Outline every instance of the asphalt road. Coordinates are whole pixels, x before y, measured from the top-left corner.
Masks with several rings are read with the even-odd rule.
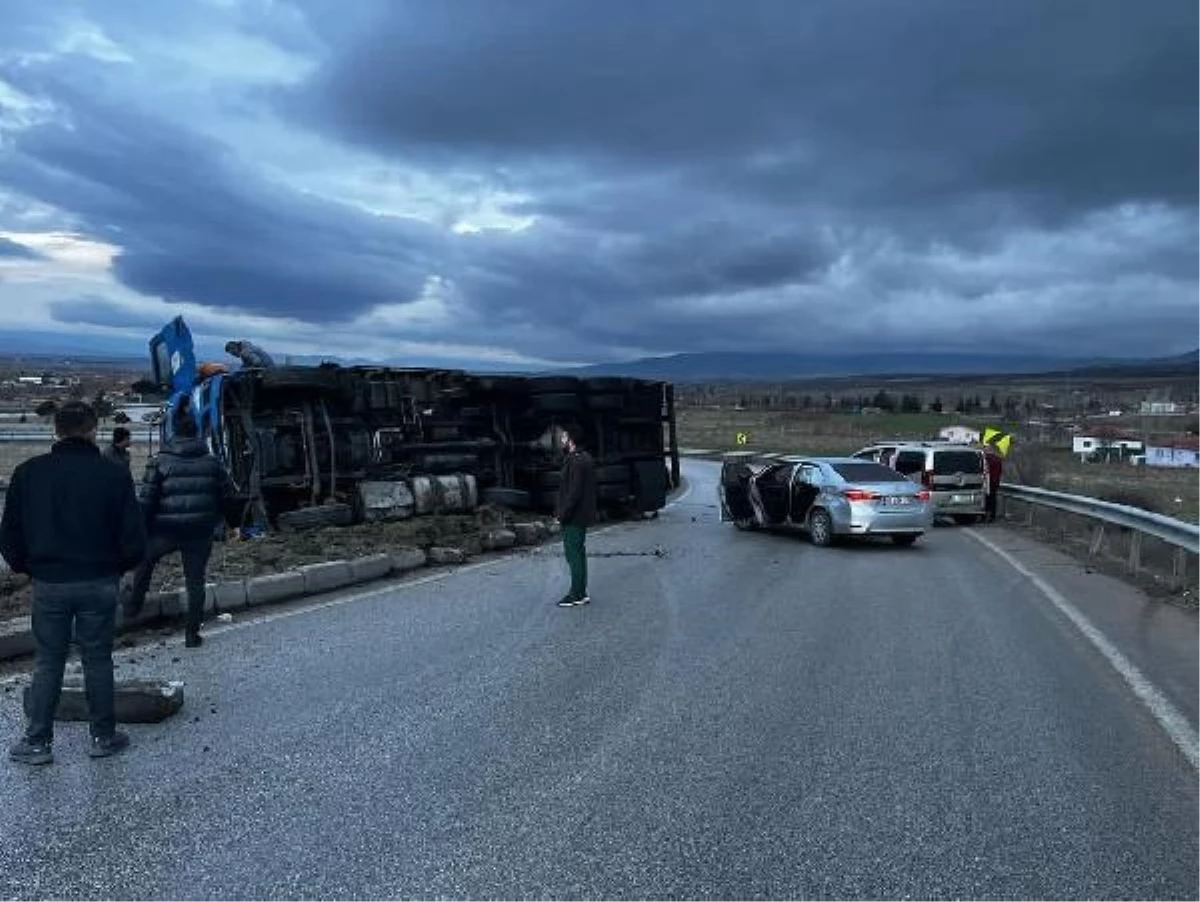
[[[655,521],[615,527],[591,537],[593,604],[565,611],[552,604],[564,589],[565,565],[552,547],[344,602],[274,613],[213,630],[202,650],[183,650],[178,640],[125,655],[118,673],[185,679],[186,708],[168,723],[130,728],[136,745],[123,756],[95,762],[84,755],[84,724],[60,724],[55,765],[35,770],[0,761],[0,896],[23,898],[946,898],[1197,898],[1197,773],[1105,659],[1024,577],[961,529],[940,529],[910,549],[879,545],[819,550],[797,538],[740,533],[716,520],[712,464],[687,462],[693,492]],[[21,723],[16,690],[0,697],[0,732],[15,739]],[[1195,689],[1195,637],[1177,682]]]

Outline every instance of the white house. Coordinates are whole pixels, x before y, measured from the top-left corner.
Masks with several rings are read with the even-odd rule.
[[[943,428],[939,430],[939,438],[950,442],[967,444],[976,443],[980,441],[981,434],[979,430],[963,425],[956,425]]]
[[[1098,453],[1115,457],[1124,457],[1142,452],[1143,442],[1124,434],[1106,430],[1102,432],[1098,431],[1091,434],[1079,434],[1074,436],[1072,442],[1072,451],[1083,459]]]
[[[1145,462],[1147,466],[1178,468],[1184,468],[1189,467],[1200,468],[1200,449],[1193,447],[1169,446],[1158,446],[1148,445],[1146,449]]]

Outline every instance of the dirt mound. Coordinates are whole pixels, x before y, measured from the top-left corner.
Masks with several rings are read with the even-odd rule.
[[[209,582],[223,582],[286,571],[303,565],[331,560],[354,558],[407,546],[427,549],[436,545],[467,544],[477,546],[480,532],[544,518],[483,507],[471,514],[427,516],[403,521],[370,523],[344,527],[330,527],[295,533],[273,533],[259,538],[230,540],[215,543],[207,574]],[[0,620],[28,615],[30,608],[29,578],[5,571],[0,574]],[[150,591],[169,591],[183,587],[184,581],[181,562],[176,553],[158,562]]]

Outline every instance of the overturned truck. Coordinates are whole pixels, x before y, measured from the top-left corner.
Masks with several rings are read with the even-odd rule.
[[[657,512],[680,477],[672,387],[669,383],[631,378],[505,375],[447,369],[341,365],[246,367],[230,372],[197,362],[189,329],[179,316],[149,341],[154,380],[172,408],[185,393],[191,396],[206,442],[227,466],[240,493],[229,515],[230,525],[263,528],[299,528],[467,509],[481,502],[548,513],[554,509],[561,456],[556,439],[560,426],[578,423],[595,458],[599,507],[609,516]],[[161,418],[161,439],[170,439],[172,416]]]

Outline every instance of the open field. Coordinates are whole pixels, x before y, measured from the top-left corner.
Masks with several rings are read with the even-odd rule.
[[[50,448],[51,441],[33,443],[19,442],[0,442],[0,480],[7,483],[17,465],[28,458],[44,453]],[[135,479],[140,480],[148,457],[149,447],[147,443],[135,442],[130,449],[132,461],[132,471]]]
[[[677,411],[680,447],[687,448],[803,453],[823,455],[848,454],[876,440],[894,437],[935,438],[941,426],[963,423],[978,428],[1002,424],[994,419],[932,414],[892,414],[870,415],[719,410],[688,408]],[[1200,476],[1195,469],[1166,469],[1132,466],[1126,463],[1082,463],[1069,450],[1022,444],[1019,429],[1012,460],[1005,476],[1050,489],[1130,504],[1192,522],[1200,522]],[[737,432],[747,433],[747,445],[736,445]]]
[[[968,423],[969,419],[929,413],[860,415],[780,411],[770,412],[750,410],[745,411],[687,408],[676,410],[680,446],[719,449],[734,449],[738,432],[747,433],[748,442],[739,450],[820,454],[848,454],[878,439],[909,437],[936,438],[939,429],[953,423]],[[977,425],[983,426],[993,422],[980,420]]]

